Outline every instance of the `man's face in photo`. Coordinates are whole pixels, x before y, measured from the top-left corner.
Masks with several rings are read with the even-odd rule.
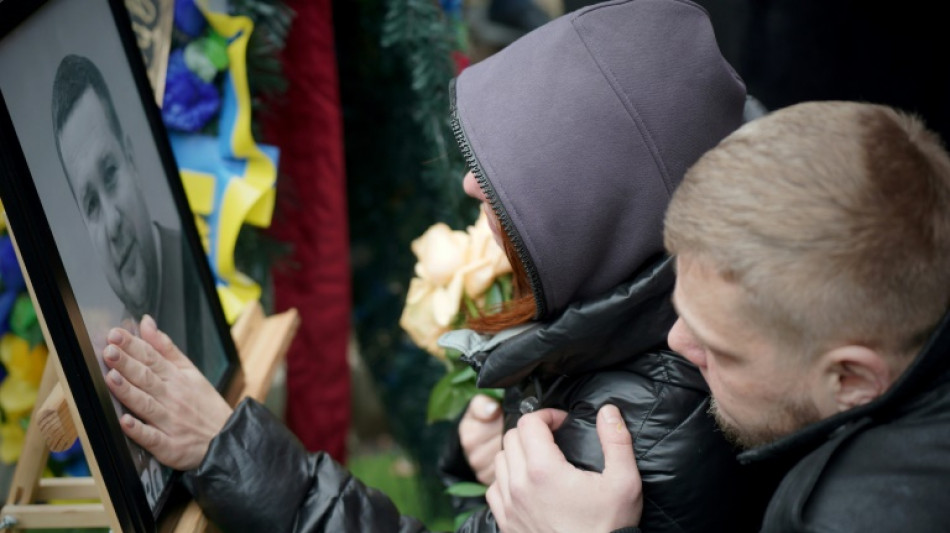
[[[60,132],[60,152],[68,180],[94,246],[110,285],[129,310],[136,314],[149,311],[155,282],[158,276],[156,251],[150,216],[141,193],[136,169],[127,140],[120,139],[118,133],[111,127],[104,103],[91,88],[85,91],[75,103]]]
[[[669,346],[698,366],[710,389],[713,399],[711,412],[726,435],[737,444],[746,448],[766,444],[823,418],[811,392],[819,378],[817,365],[811,364],[804,355],[787,353],[750,315],[746,301],[748,297],[738,285],[725,279],[705,262],[678,257],[674,301],[679,317],[668,336]]]

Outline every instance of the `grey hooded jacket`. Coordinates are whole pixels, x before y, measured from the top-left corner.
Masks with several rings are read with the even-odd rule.
[[[596,430],[596,412],[607,402],[619,407],[632,434],[644,489],[643,531],[751,531],[757,528],[771,484],[756,471],[742,467],[708,414],[709,392],[697,368],[666,348],[666,335],[676,318],[670,300],[674,279],[671,260],[663,256],[662,219],[671,194],[690,165],[742,122],[745,93],[743,84],[721,56],[706,11],[692,3],[674,0],[626,0],[601,3],[549,24],[461,74],[454,85],[453,125],[470,167],[524,265],[537,303],[538,324],[500,342],[460,330],[443,337],[442,344],[459,350],[478,372],[479,387],[506,387],[504,408],[506,428],[513,427],[523,411],[547,406],[569,412],[554,438],[570,463],[587,470],[602,470],[603,458]],[[447,483],[475,480],[454,440],[440,463]],[[466,531],[497,531],[489,510],[482,508],[462,527]],[[472,502],[459,502],[461,508],[471,508]]]
[[[620,407],[633,434],[645,482],[644,527],[667,531],[707,531],[742,528],[748,516],[755,522],[759,509],[754,498],[744,499],[750,485],[706,412],[708,393],[696,368],[665,349],[665,335],[674,318],[668,299],[674,281],[670,263],[663,256],[661,224],[670,195],[688,166],[741,123],[745,87],[719,53],[705,10],[683,0],[617,0],[599,4],[553,21],[463,72],[454,87],[453,123],[462,150],[529,274],[540,324],[490,350],[470,353],[484,386],[510,386],[506,411],[517,412],[520,400],[532,396],[542,405],[568,409],[571,419],[555,436],[568,458],[583,468],[598,469],[603,465],[593,420],[598,407],[610,401]],[[362,485],[324,454],[310,455],[257,403],[243,403],[213,442],[201,466],[186,477],[205,513],[226,531],[418,531],[422,525],[398,514],[386,497]],[[489,513],[472,517],[465,529],[495,528]]]

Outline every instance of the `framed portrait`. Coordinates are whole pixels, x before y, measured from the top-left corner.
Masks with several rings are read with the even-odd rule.
[[[124,436],[117,421],[124,408],[108,392],[101,355],[107,333],[114,325],[133,329],[143,315],[148,313],[221,391],[226,391],[240,364],[215,289],[211,271],[204,254],[123,0],[0,0],[0,196],[56,351],[59,356],[108,491],[124,531],[153,531],[166,504],[178,486],[177,476]]]

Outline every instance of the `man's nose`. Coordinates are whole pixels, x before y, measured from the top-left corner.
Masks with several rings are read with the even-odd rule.
[[[121,243],[124,237],[123,226],[124,223],[122,213],[112,204],[106,204],[103,209],[109,240],[116,244]]]
[[[668,334],[668,343],[671,349],[682,355],[688,360],[701,368],[705,368],[706,364],[705,350],[698,343],[692,335],[682,319],[678,318]]]

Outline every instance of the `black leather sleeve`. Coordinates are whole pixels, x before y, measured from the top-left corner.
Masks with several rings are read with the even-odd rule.
[[[185,474],[185,483],[208,518],[225,532],[312,532],[319,531],[376,532],[382,531],[415,532],[425,531],[423,525],[411,518],[400,516],[392,502],[380,492],[365,486],[324,452],[310,454],[285,426],[262,405],[252,400],[245,400],[238,407],[221,432],[212,442],[200,467]]]

